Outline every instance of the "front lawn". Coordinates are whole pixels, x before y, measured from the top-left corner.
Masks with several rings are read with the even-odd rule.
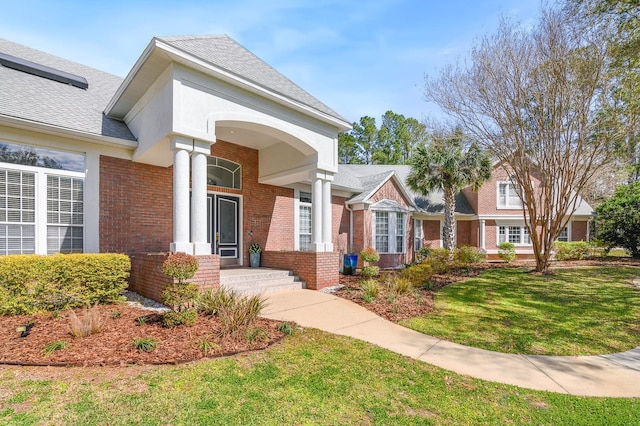
[[[406,425],[423,424],[452,425],[486,424],[623,425],[635,424],[640,416],[640,399],[589,398],[535,391],[464,377],[356,340],[327,334],[316,330],[298,331],[282,343],[264,351],[179,366],[134,366],[118,368],[33,368],[0,366],[0,425],[56,424],[111,425],[282,425],[305,424],[323,425],[380,424]]]
[[[535,275],[524,269],[509,268],[488,270],[473,278],[448,286],[435,295],[435,311],[426,315],[403,321],[402,325],[424,333],[462,344],[501,352],[550,355],[593,355],[625,351],[640,345],[640,291],[632,285],[632,279],[640,277],[640,268],[632,266],[598,266],[554,269],[554,275],[546,276]]]

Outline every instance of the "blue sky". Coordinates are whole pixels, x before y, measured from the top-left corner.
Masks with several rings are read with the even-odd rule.
[[[466,54],[476,39],[483,34],[494,31],[502,14],[526,24],[537,18],[540,6],[539,0],[368,0],[247,0],[219,1],[213,0],[95,1],[5,0],[0,15],[0,37],[32,47],[124,77],[128,72],[153,36],[204,34],[227,34],[306,90],[352,122],[367,114],[378,119],[388,110],[420,119],[440,114],[436,107],[423,100],[422,87],[425,73],[435,75],[439,68]]]

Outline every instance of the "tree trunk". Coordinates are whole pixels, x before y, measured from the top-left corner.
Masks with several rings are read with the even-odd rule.
[[[453,189],[445,188],[444,193],[444,199],[445,203],[444,216],[443,243],[443,247],[451,252],[455,249],[456,244],[455,219],[455,190]]]

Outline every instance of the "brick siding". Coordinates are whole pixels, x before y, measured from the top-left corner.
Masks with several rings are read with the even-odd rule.
[[[300,277],[306,284],[307,288],[315,290],[319,290],[326,287],[338,285],[339,281],[340,253],[336,252],[314,252],[292,251],[266,251],[262,253],[261,261],[261,265],[266,267],[292,270],[294,274]]]

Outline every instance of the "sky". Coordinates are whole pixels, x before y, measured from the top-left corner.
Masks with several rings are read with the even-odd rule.
[[[425,101],[422,89],[425,75],[436,75],[443,66],[464,57],[480,36],[494,32],[502,15],[527,26],[539,16],[540,0],[236,0],[230,1],[204,0],[102,1],[0,0],[0,37],[120,76],[124,78],[154,36],[227,34],[312,95],[339,113],[350,123],[368,115],[378,120],[388,110],[421,120],[441,117],[442,113],[436,106]]]

